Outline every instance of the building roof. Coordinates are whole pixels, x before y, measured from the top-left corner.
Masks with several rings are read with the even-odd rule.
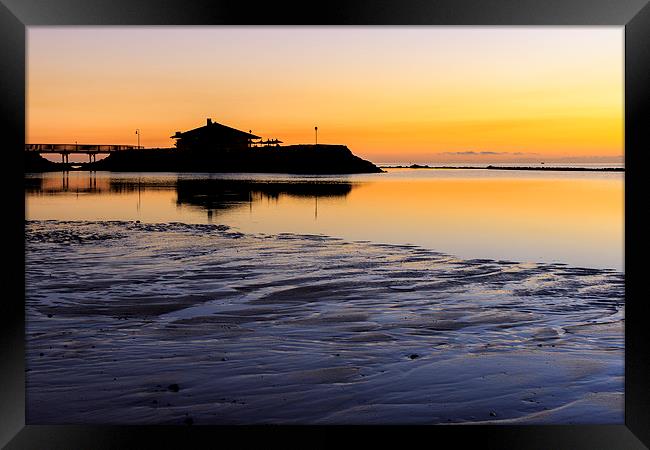
[[[171,138],[176,139],[198,135],[205,133],[211,133],[228,134],[234,137],[237,137],[251,139],[260,139],[261,137],[256,135],[232,128],[216,122],[212,122],[211,119],[207,119],[206,125],[190,130],[183,132],[177,131],[175,135],[171,136]]]

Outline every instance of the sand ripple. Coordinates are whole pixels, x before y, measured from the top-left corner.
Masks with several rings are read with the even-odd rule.
[[[592,399],[620,398],[623,391],[624,274],[615,271],[507,261],[463,260],[418,247],[354,242],[316,235],[245,235],[222,225],[146,224],[131,222],[78,222],[32,221],[26,223],[27,413],[29,423],[188,423],[282,423],[455,423],[491,421],[549,423],[555,417],[566,423],[623,423],[622,401],[606,403]]]

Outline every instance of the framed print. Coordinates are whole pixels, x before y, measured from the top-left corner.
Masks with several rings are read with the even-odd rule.
[[[648,445],[647,343],[642,334],[648,309],[641,290],[641,221],[637,205],[645,161],[650,9],[644,1],[496,2],[348,2],[323,6],[311,11],[220,2],[23,2],[2,0],[6,174],[7,295],[3,328],[2,444],[10,448],[91,448],[182,446],[229,437],[300,436],[336,445],[342,433],[406,434],[498,448],[641,448]]]

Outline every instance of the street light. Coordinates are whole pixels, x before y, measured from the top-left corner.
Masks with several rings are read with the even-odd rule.
[[[318,128],[319,127],[315,126],[315,143],[317,146],[317,134]]]
[[[135,133],[138,137],[138,146],[136,147],[140,148],[140,129],[136,129]]]

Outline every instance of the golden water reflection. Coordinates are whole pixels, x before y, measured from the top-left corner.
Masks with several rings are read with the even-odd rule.
[[[244,232],[325,234],[346,239],[399,244],[415,244],[464,258],[484,258],[529,261],[561,262],[579,266],[623,269],[624,229],[623,174],[586,172],[547,173],[482,170],[392,170],[385,174],[332,177],[305,177],[254,175],[236,177],[165,174],[121,174],[78,172],[29,175],[26,180],[26,213],[28,219],[88,220],[137,220],[149,222],[223,223]]]

